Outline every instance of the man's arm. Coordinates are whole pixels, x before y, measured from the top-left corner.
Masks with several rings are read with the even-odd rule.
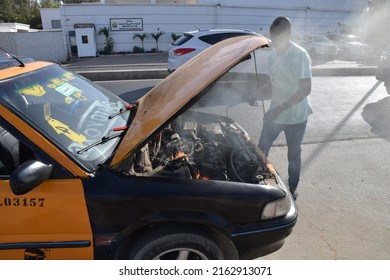
[[[300,102],[310,94],[311,90],[311,78],[307,78],[303,79],[299,79],[299,89],[287,100],[278,106],[268,111],[265,117],[270,120],[275,120],[282,112],[299,103]]]

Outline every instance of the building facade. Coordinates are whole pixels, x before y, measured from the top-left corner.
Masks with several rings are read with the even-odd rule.
[[[95,30],[94,42],[98,52],[103,50],[106,43],[105,35],[99,35],[99,31],[104,28],[108,29],[109,35],[113,41],[113,52],[118,53],[132,52],[135,47],[141,47],[141,41],[135,34],[149,34],[159,32],[164,32],[158,41],[158,50],[167,51],[172,40],[172,34],[179,34],[185,31],[199,29],[222,28],[240,28],[249,29],[267,36],[270,24],[275,17],[282,15],[290,17],[293,23],[293,35],[314,34],[324,34],[328,32],[338,32],[343,28],[347,27],[355,34],[364,35],[366,28],[365,24],[367,0],[325,0],[281,0],[277,1],[259,0],[242,0],[238,2],[233,0],[132,0],[101,0],[96,3],[74,4],[62,4],[59,9],[59,14],[45,23],[44,27],[48,27],[59,20],[64,36],[64,40],[68,53],[74,53],[76,27],[85,24],[93,25]],[[150,35],[143,42],[146,52],[156,48],[156,41]]]
[[[38,30],[30,29],[30,25],[26,24],[18,23],[6,23],[0,22],[0,32],[33,32]]]

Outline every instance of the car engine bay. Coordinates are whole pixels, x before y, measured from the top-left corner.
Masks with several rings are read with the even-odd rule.
[[[227,117],[205,113],[189,111],[180,116],[151,137],[147,143],[133,156],[132,165],[128,174],[138,176],[149,176],[212,180],[232,181],[259,184],[266,184],[265,179],[275,179],[274,174],[267,168],[259,148],[251,142],[248,134],[232,119]]]

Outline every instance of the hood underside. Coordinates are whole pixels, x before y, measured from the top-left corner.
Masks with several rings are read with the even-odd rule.
[[[263,37],[247,35],[233,38],[225,40],[208,48],[204,51],[186,63],[171,74],[157,85],[144,96],[138,100],[138,107],[137,112],[129,128],[121,142],[111,162],[110,167],[115,167],[136,150],[137,147],[146,140],[149,136],[170,119],[200,93],[226,72],[238,63],[254,50],[270,43]]]

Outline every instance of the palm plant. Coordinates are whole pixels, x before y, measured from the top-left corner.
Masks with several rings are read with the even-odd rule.
[[[165,33],[161,31],[158,32],[154,33],[151,33],[150,35],[153,39],[154,37],[154,39],[156,42],[156,52],[160,51],[158,49],[158,41],[160,37]]]
[[[109,29],[106,27],[104,27],[99,30],[99,35],[103,35],[102,34],[107,38],[109,37]]]
[[[141,33],[143,34],[137,33],[138,34],[134,34],[133,39],[138,38],[141,40],[142,50],[143,53],[145,49],[144,48],[144,41],[147,37],[148,39],[148,34],[146,33]]]
[[[104,35],[106,39],[105,40],[106,46],[105,44],[104,51],[106,54],[110,54],[112,52],[114,44],[114,40],[109,35],[109,29],[106,27],[104,27],[99,30],[99,35]]]

